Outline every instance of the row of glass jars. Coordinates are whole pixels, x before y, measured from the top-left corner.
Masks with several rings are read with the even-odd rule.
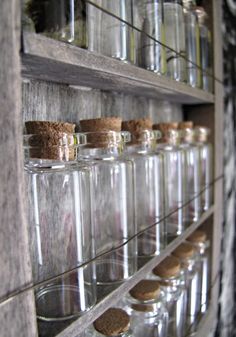
[[[208,129],[200,127],[193,131],[191,122],[160,124],[152,126],[152,122],[148,119],[135,120],[122,123],[120,118],[113,117],[80,121],[81,133],[75,134],[75,124],[53,122],[25,122],[28,135],[24,137],[25,147],[25,166],[29,216],[28,221],[34,284],[40,283],[36,293],[37,314],[40,319],[57,320],[70,319],[88,310],[96,303],[96,288],[107,284],[116,285],[131,277],[137,270],[137,256],[148,258],[159,254],[169,240],[181,234],[190,223],[198,220],[202,212],[208,209],[212,202],[212,147],[207,141]],[[96,257],[95,263],[88,263]],[[178,125],[183,131],[177,131]],[[197,139],[192,138],[196,132]]]
[[[209,254],[209,243],[206,238],[206,232],[197,229],[188,239],[188,243],[183,243],[169,256],[156,267],[145,279],[141,281],[118,303],[117,308],[111,308],[95,321],[94,324],[85,331],[83,336],[118,336],[122,337],[127,336],[144,337],[182,337],[190,335],[193,336],[202,315],[206,312],[209,302],[210,285]]]
[[[25,0],[23,12],[23,25],[25,29],[33,29],[50,37],[71,43],[84,48],[127,62],[135,64],[162,75],[167,75],[175,80],[189,83],[193,87],[202,88],[207,91],[212,91],[211,35],[206,23],[207,14],[202,7],[196,7],[196,0],[93,0],[94,5],[81,0],[52,0],[48,1],[42,0]],[[102,7],[105,11],[98,9]],[[133,30],[132,26],[138,28]]]

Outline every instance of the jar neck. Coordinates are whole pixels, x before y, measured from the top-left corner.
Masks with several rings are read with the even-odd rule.
[[[128,152],[145,151],[154,151],[156,147],[156,144],[157,140],[161,138],[161,132],[157,130],[144,130],[136,134],[131,134],[131,141],[128,145],[127,143],[128,151]]]

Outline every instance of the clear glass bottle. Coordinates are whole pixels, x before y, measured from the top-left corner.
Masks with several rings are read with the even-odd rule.
[[[182,276],[180,268],[180,263],[178,259],[172,256],[167,256],[158,266],[154,268],[151,278],[158,280],[164,293],[164,297],[163,302],[168,312],[169,319],[168,322],[168,329],[167,336],[176,337],[183,337],[185,332],[186,314],[186,290],[184,284],[185,281]]]
[[[92,263],[77,269],[74,269],[94,258],[94,245],[91,215],[90,177],[91,173],[89,166],[78,161],[78,149],[86,144],[86,138],[81,134],[73,134],[74,125],[66,123],[40,122],[26,122],[27,131],[34,134],[24,136],[25,164],[25,175],[30,245],[30,250],[34,284],[45,281],[45,285],[37,287],[36,294],[36,306],[38,318],[49,321],[60,321],[70,319],[84,313],[96,303],[96,280]],[[70,274],[60,275],[73,269]]]
[[[88,337],[101,337],[105,336],[107,337],[112,336],[127,337],[131,337],[134,335],[133,334],[130,327],[130,316],[123,309],[119,308],[110,308],[104,313],[94,322],[92,326],[87,329],[86,328],[85,336]]]
[[[157,151],[162,151],[164,155],[165,189],[165,214],[169,215],[166,221],[166,225],[167,237],[172,238],[180,234],[184,231],[185,227],[183,210],[183,206],[186,199],[185,193],[186,189],[186,170],[185,151],[180,146],[180,131],[176,130],[178,126],[178,123],[162,123],[153,125],[153,128],[162,132],[162,139],[157,145]]]
[[[124,308],[131,317],[131,324],[132,336],[137,337],[144,337],[142,336],[151,337],[167,337],[168,317],[168,313],[163,303],[164,299],[163,291],[161,291],[159,282],[154,280],[141,280],[135,287],[131,289],[129,293],[126,297],[124,301]]]
[[[207,239],[206,232],[205,232],[201,230],[196,230],[193,234],[188,237],[187,240],[188,241],[192,244],[193,244],[196,250],[199,255],[199,273],[201,288],[200,286],[201,294],[200,292],[201,302],[201,313],[204,314],[207,310],[209,305],[210,289],[210,250],[209,252],[210,243]]]
[[[187,59],[193,63],[187,62],[187,81],[192,87],[196,87],[201,88],[201,72],[199,67],[201,66],[200,59],[200,38],[198,20],[195,9],[196,7],[196,0],[183,0],[184,10],[185,27],[186,45],[186,53]]]
[[[185,283],[187,294],[187,298],[186,321],[186,328],[188,332],[191,328],[191,332],[195,332],[197,321],[198,323],[201,301],[200,294],[201,284],[199,274],[199,257],[196,251],[193,246],[189,243],[181,243],[175,250],[172,254],[180,260],[182,270],[184,275]]]
[[[135,238],[126,243],[128,239],[132,237],[137,233],[135,213],[134,185],[134,166],[132,161],[122,156],[123,148],[125,143],[130,140],[129,133],[123,134],[117,131],[102,131],[104,130],[121,129],[121,119],[112,117],[110,118],[105,118],[79,121],[81,128],[87,136],[88,146],[82,149],[81,155],[92,166],[92,217],[95,233],[96,256],[107,252],[113,248],[121,247],[96,260],[96,268],[97,282],[99,285],[106,284],[114,284],[122,282],[132,276],[137,269],[137,239]]]
[[[213,203],[213,184],[212,186],[213,180],[213,151],[212,144],[208,142],[208,138],[210,134],[210,129],[202,126],[195,128],[196,137],[196,141],[200,147],[200,159],[201,181],[201,197],[202,209],[205,211],[209,209]]]
[[[180,81],[185,82],[186,80],[186,59],[185,61],[186,53],[186,48],[185,31],[184,20],[183,5],[182,0],[164,0],[164,16],[166,39],[166,45],[174,50],[166,48],[167,60],[167,75],[176,81]],[[179,53],[181,55],[177,55],[175,52]]]
[[[138,233],[144,231],[143,233],[138,236],[138,256],[146,257],[160,254],[160,252],[165,246],[165,230],[164,221],[160,220],[164,218],[164,165],[162,152],[155,151],[155,145],[157,138],[160,138],[160,132],[151,130],[152,126],[152,122],[148,119],[137,119],[139,120],[134,120],[122,122],[122,129],[131,132],[131,141],[126,148],[126,156],[134,162],[135,174],[135,181],[136,189],[135,193],[136,207],[137,229]]]
[[[208,16],[205,10],[201,7],[197,7],[196,9],[196,13],[198,17],[199,26],[200,34],[200,53],[201,57],[202,77],[202,86],[203,90],[210,92],[213,92],[213,81],[212,74],[213,76],[212,53],[212,48],[211,33],[206,24]]]
[[[195,142],[195,132],[193,128],[193,123],[189,121],[179,123],[179,129],[181,129],[181,139],[182,139],[180,147],[184,149],[185,153],[186,171],[186,193],[185,191],[186,198],[185,202],[188,204],[185,207],[184,218],[184,222],[187,224],[198,221],[200,217],[202,212],[201,197],[201,185],[200,156],[200,152],[201,146]]]
[[[34,24],[36,33],[39,33],[55,39],[73,44],[83,48],[87,48],[86,29],[86,6],[84,2],[80,0],[47,0],[49,1],[41,0],[24,0],[24,13]]]
[[[138,8],[138,16],[135,23],[138,28],[142,29],[143,33],[137,35],[141,39],[136,44],[136,48],[138,45],[138,50],[136,49],[137,54],[138,52],[138,58],[140,61],[139,65],[148,70],[155,72],[159,74],[165,74],[167,66],[166,65],[166,53],[165,48],[160,43],[156,42],[146,35],[152,36],[156,40],[165,43],[165,30],[164,23],[163,0],[147,0],[143,1],[137,0],[134,2]]]
[[[91,4],[87,4],[88,39],[88,50],[118,59],[124,62],[134,62],[134,52],[133,29],[125,23],[103,11],[95,7]],[[116,16],[132,25],[132,10],[131,6],[132,0],[93,0],[95,4]]]

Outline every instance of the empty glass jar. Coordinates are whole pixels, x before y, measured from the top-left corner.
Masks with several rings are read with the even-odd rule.
[[[143,33],[137,35],[140,40],[136,44],[136,48],[138,45],[138,58],[140,61],[139,65],[151,71],[155,72],[159,74],[166,74],[166,54],[165,47],[158,42],[165,43],[164,13],[163,12],[163,1],[157,0],[147,0],[143,1],[137,0],[133,2],[138,6],[138,16],[139,20],[135,25],[140,29],[142,29]],[[153,37],[156,41],[152,40],[149,36]]]
[[[206,234],[204,231],[200,230],[196,230],[193,234],[188,237],[187,240],[192,244],[193,244],[196,250],[199,255],[199,270],[200,284],[201,284],[200,288],[201,294],[200,293],[201,301],[201,308],[200,312],[204,314],[207,310],[209,305],[210,289],[210,253],[209,251],[210,243],[207,239]]]
[[[118,19],[119,18],[129,23],[132,24],[132,17],[131,0],[92,0],[95,4],[107,11],[107,12],[104,12],[91,4],[87,4],[88,39],[88,49],[91,51],[96,52],[127,62],[134,62],[134,50],[133,31],[131,27]],[[107,13],[108,12],[118,17],[116,18]]]
[[[163,293],[160,288],[159,282],[154,280],[141,280],[135,287],[131,289],[129,293],[125,299],[125,309],[131,317],[131,324],[132,336],[137,337],[144,337],[142,336],[151,337],[167,337],[168,317],[168,313],[164,305],[164,297]]]
[[[87,134],[88,146],[82,149],[81,155],[89,163],[92,168],[92,208],[96,254],[97,255],[109,253],[96,260],[97,284],[106,284],[122,282],[133,275],[137,268],[137,239],[135,238],[127,243],[128,239],[134,236],[137,232],[135,214],[134,183],[134,169],[132,161],[121,156],[123,151],[124,144],[130,140],[129,133],[123,133],[116,131],[103,131],[111,129],[116,130],[121,129],[121,119],[113,117],[100,119],[84,120],[80,122],[81,129]],[[117,248],[111,252],[108,252],[113,248]]]
[[[202,212],[201,197],[201,190],[200,151],[201,148],[198,143],[195,142],[195,132],[193,128],[193,123],[189,121],[179,123],[179,127],[181,130],[181,148],[185,150],[186,173],[186,200],[187,205],[185,206],[184,215],[184,222],[187,224],[198,221],[200,217]]]
[[[87,44],[86,37],[86,4],[80,0],[47,0],[49,1],[41,0],[24,0],[24,16],[28,17],[34,24],[36,33],[40,33],[52,38],[74,44],[80,47],[86,48]]]
[[[138,236],[138,256],[151,256],[159,254],[165,245],[165,233],[164,220],[160,221],[164,216],[164,177],[163,154],[160,152],[154,151],[157,138],[160,138],[160,132],[151,130],[152,122],[148,119],[141,119],[137,120],[122,122],[122,129],[131,132],[131,141],[126,148],[126,156],[134,162],[136,191],[135,195],[136,205],[137,229],[138,233],[144,231],[143,233]]]
[[[197,321],[199,317],[201,298],[200,299],[201,289],[201,282],[199,274],[199,257],[194,248],[190,243],[183,243],[179,246],[178,246],[172,254],[180,260],[182,269],[184,274],[186,290],[187,290],[187,296],[186,301],[187,299],[186,322],[186,328],[188,332],[191,328],[191,332],[195,331]]]
[[[176,129],[179,123],[162,123],[153,125],[154,129],[160,130],[162,134],[162,138],[157,146],[157,151],[163,151],[164,158],[165,186],[165,214],[169,215],[166,221],[166,229],[168,237],[172,237],[181,234],[185,227],[183,210],[183,206],[186,199],[186,170],[185,151],[179,146],[180,142],[180,132]]]
[[[72,318],[81,314],[93,306],[96,300],[94,267],[92,263],[76,269],[74,269],[94,258],[94,249],[93,232],[91,222],[90,168],[77,160],[78,148],[87,143],[83,134],[73,134],[74,125],[66,123],[40,122],[26,122],[27,133],[35,133],[24,137],[26,194],[27,198],[31,262],[32,262],[33,280],[35,284],[42,281],[49,281],[36,289],[36,305],[38,317],[45,320],[63,320]],[[60,275],[71,270],[75,270],[68,274]]]
[[[168,331],[167,336],[176,337],[184,337],[186,318],[186,292],[185,288],[183,284],[183,279],[180,268],[180,264],[178,259],[172,256],[168,256],[166,259],[161,262],[158,266],[154,268],[153,273],[151,277],[158,280],[164,293],[164,304],[168,312],[169,317],[168,324]]]
[[[210,133],[210,129],[203,127],[195,127],[196,140],[200,147],[200,153],[201,187],[201,198],[202,208],[204,211],[208,210],[213,203],[213,153],[212,144],[208,142],[208,138]]]
[[[177,81],[186,81],[186,59],[185,61],[186,53],[186,48],[185,31],[184,20],[183,5],[182,0],[164,0],[164,19],[165,23],[166,43],[167,47],[170,47],[171,49],[166,48],[167,60],[167,75],[173,79]]]
[[[200,40],[198,20],[195,9],[196,7],[196,0],[183,0],[184,10],[185,27],[186,43],[186,55],[188,60],[187,63],[187,81],[192,87],[196,87],[201,88],[201,72],[199,67],[201,66],[200,59]],[[191,61],[192,63],[188,62]]]

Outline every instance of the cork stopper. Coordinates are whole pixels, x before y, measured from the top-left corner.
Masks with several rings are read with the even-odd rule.
[[[102,334],[106,336],[116,336],[129,330],[130,321],[130,317],[129,316],[124,310],[117,308],[110,308],[96,320],[93,324],[95,329]]]
[[[103,117],[105,118],[89,119],[85,120],[81,120],[80,123],[81,131],[86,132],[100,132],[113,131],[120,132],[121,130],[121,125],[122,121],[121,118],[117,117]]]
[[[210,129],[204,126],[195,126],[194,131],[195,129],[195,136],[197,141],[205,143],[206,142],[207,142],[209,134],[210,134]]]
[[[134,298],[141,301],[146,301],[156,299],[160,293],[160,287],[159,282],[158,282],[154,280],[141,280],[137,285],[130,290],[130,295]]]
[[[178,129],[182,130],[185,129],[192,129],[194,125],[192,121],[181,121],[183,122],[179,122],[178,125]]]
[[[162,136],[162,137],[160,140],[160,142],[167,142],[172,141],[177,138],[179,137],[178,130],[177,132],[178,127],[178,123],[177,122],[174,122],[170,123],[164,123],[154,124],[153,126],[153,130],[157,130],[161,132]],[[176,130],[174,133],[172,132],[175,130]]]
[[[29,136],[28,140],[28,144],[30,148],[30,157],[33,158],[43,159],[58,160],[71,160],[75,159],[75,155],[74,140],[73,135],[75,131],[75,124],[69,123],[60,122],[40,121],[27,121],[25,125],[27,133],[33,136]]]
[[[197,6],[195,10],[196,13],[198,18],[199,24],[202,25],[205,23],[208,18],[208,15],[203,7],[199,6]]]
[[[195,251],[193,246],[189,243],[182,243],[176,248],[172,254],[176,257],[180,259],[187,259],[191,258],[194,254]]]
[[[169,278],[174,277],[178,275],[180,271],[180,263],[178,259],[176,257],[172,256],[168,256],[157,266],[153,269],[153,273],[161,278]]]
[[[148,118],[141,118],[143,119],[138,119],[126,121],[122,121],[122,130],[124,131],[128,131],[133,134],[139,134],[141,131],[146,130],[152,130],[152,125],[153,125],[152,121]]]
[[[196,230],[195,232],[190,235],[187,239],[187,241],[188,241],[195,244],[202,243],[206,242],[207,237],[206,232],[205,232],[201,230]]]

